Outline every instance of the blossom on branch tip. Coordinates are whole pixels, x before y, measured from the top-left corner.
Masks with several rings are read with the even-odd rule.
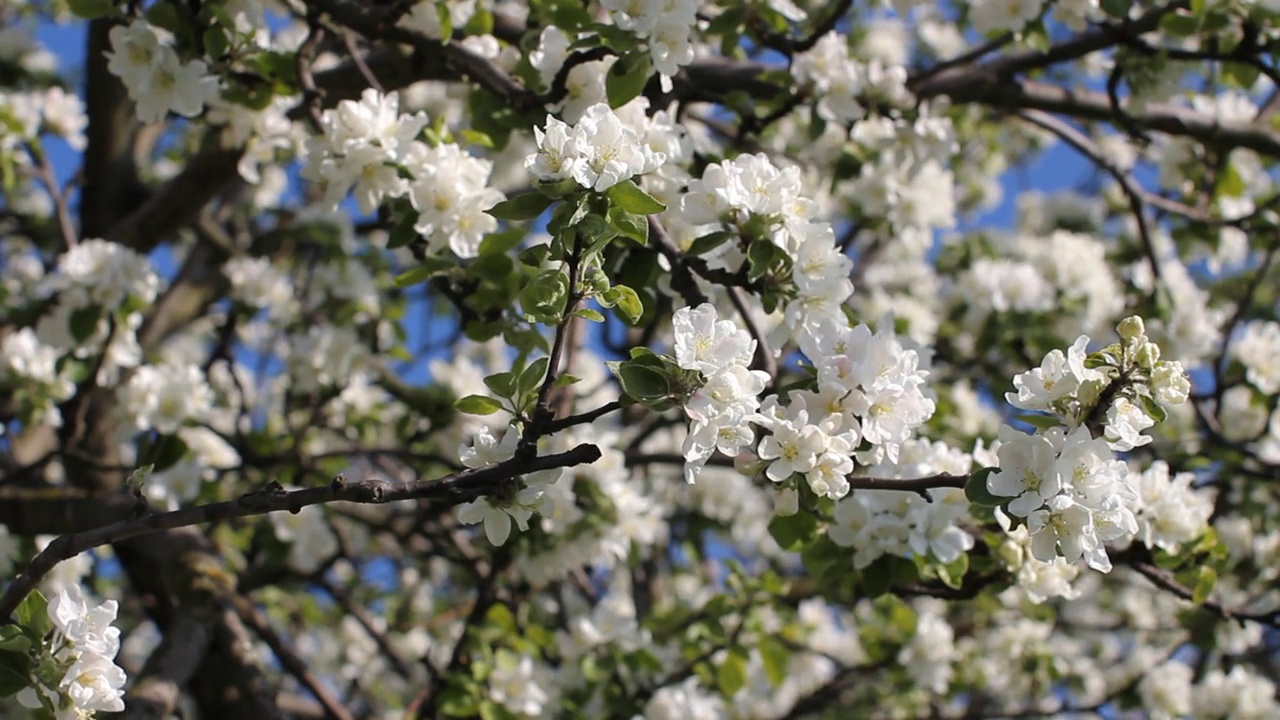
[[[625,180],[656,170],[665,162],[666,156],[642,142],[635,130],[625,124],[606,103],[598,103],[589,107],[572,127],[551,116],[547,117],[545,130],[534,129],[539,151],[527,157],[525,168],[541,181],[554,182],[571,179],[586,189],[602,192]]]
[[[554,499],[546,490],[557,482],[563,473],[563,468],[551,468],[516,477],[511,480],[521,484],[511,497],[485,496],[459,506],[457,515],[459,522],[470,525],[483,523],[486,536],[494,546],[501,546],[509,539],[513,520],[520,531],[528,531],[528,520],[536,513],[542,515],[552,514],[555,510]],[[459,459],[465,467],[477,469],[508,461],[515,456],[521,434],[517,427],[513,425],[507,427],[501,438],[495,436],[491,428],[483,426],[469,444],[463,444],[458,451]]]

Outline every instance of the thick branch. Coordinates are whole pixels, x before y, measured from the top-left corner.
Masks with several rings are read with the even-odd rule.
[[[484,468],[465,471],[437,479],[398,483],[378,479],[350,482],[340,477],[327,486],[286,491],[278,485],[242,496],[235,500],[192,507],[121,522],[81,533],[59,537],[33,559],[26,571],[11,584],[0,599],[0,619],[9,617],[20,602],[55,565],[86,550],[127,539],[160,531],[285,510],[296,513],[305,506],[341,501],[378,504],[407,500],[427,500],[455,505],[495,492],[501,483],[519,475],[543,470],[593,463],[602,456],[596,445],[583,444],[565,452],[523,460],[510,460]]]
[[[915,89],[917,97],[924,99],[943,96],[960,103],[982,103],[993,107],[1019,109],[1026,108],[1067,115],[1080,119],[1111,122],[1115,113],[1105,93],[1082,89],[1069,89],[1033,80],[1014,80],[1003,78],[984,65],[942,73]],[[1129,117],[1136,128],[1162,132],[1170,135],[1190,137],[1206,145],[1227,148],[1242,147],[1273,157],[1280,157],[1280,135],[1266,127],[1245,122],[1223,121],[1190,108],[1169,103],[1148,102],[1142,112],[1130,112]]]

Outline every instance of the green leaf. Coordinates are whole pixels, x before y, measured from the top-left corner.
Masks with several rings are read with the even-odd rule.
[[[492,253],[485,255],[480,255],[468,268],[470,273],[481,279],[500,287],[506,287],[506,282],[512,275],[514,271],[514,261],[505,254]],[[505,290],[503,300],[506,301]]]
[[[440,32],[440,37],[447,39],[453,36],[452,16],[447,2],[437,1],[435,5],[435,10],[437,15]]]
[[[1223,65],[1223,73],[1232,80],[1241,88],[1247,90],[1251,89],[1257,81],[1260,74],[1259,68],[1250,64],[1239,62],[1228,62]]]
[[[1200,19],[1196,16],[1183,9],[1179,9],[1160,18],[1160,27],[1162,31],[1176,38],[1184,38],[1198,33],[1200,28]]]
[[[1206,566],[1201,566],[1198,571],[1198,577],[1193,590],[1192,601],[1197,604],[1202,604],[1207,601],[1216,584],[1217,578],[1217,573],[1212,567]]]
[[[837,565],[843,563],[849,563],[849,554],[847,550],[837,545],[824,534],[820,536],[813,542],[805,546],[801,552],[802,566],[809,576],[819,578],[829,578]]]
[[[550,255],[550,246],[545,243],[524,248],[518,255],[518,259],[521,264],[534,269],[541,269]]]
[[[274,89],[286,92],[297,85],[296,54],[278,51],[262,51],[253,56],[252,62],[263,76],[279,84]]]
[[[1153,559],[1156,566],[1162,569],[1168,570],[1172,570],[1177,568],[1183,564],[1184,560],[1180,555],[1174,554],[1162,549],[1156,549],[1153,555]]]
[[[1028,48],[1042,52],[1046,52],[1050,46],[1050,41],[1047,29],[1042,20],[1037,20],[1025,26],[1021,33],[1023,42]]]
[[[454,403],[454,407],[461,412],[472,415],[487,415],[492,414],[502,409],[501,402],[487,396],[478,395],[472,394],[459,399]]]
[[[617,234],[629,239],[642,246],[647,245],[649,234],[649,224],[646,216],[626,211],[616,206],[610,209],[608,216],[611,229]]]
[[[518,221],[535,219],[543,213],[556,200],[539,192],[528,192],[514,197],[499,203],[486,212],[499,220]]]
[[[106,16],[114,10],[114,4],[112,0],[67,0],[68,9],[77,16],[84,19],[94,19]]]
[[[214,26],[205,30],[203,34],[202,39],[207,56],[216,59],[220,58],[228,52],[230,45],[225,31],[220,26]]]
[[[1243,179],[1232,164],[1228,164],[1224,170],[1219,174],[1217,183],[1214,189],[1214,197],[1240,197],[1246,192],[1247,188]]]
[[[642,93],[651,73],[650,57],[648,51],[636,51],[628,54],[618,59],[611,67],[606,77],[606,96],[611,108],[621,107]]]
[[[154,472],[154,464],[146,464],[135,469],[126,480],[127,487],[138,489],[142,487]]]
[[[756,238],[748,248],[748,278],[753,281],[757,280],[766,274],[781,251],[775,244],[765,238]]]
[[[726,698],[731,698],[745,686],[747,678],[747,660],[746,653],[740,648],[731,648],[719,666],[716,671],[716,680],[717,686]]]
[[[0,653],[12,653],[20,655],[26,658],[32,646],[31,638],[19,627],[15,625],[7,625],[0,628]],[[0,662],[8,663],[12,662],[12,658],[3,658]]]
[[[145,453],[141,454],[140,465],[150,464],[154,465],[153,472],[162,472],[176,465],[188,452],[188,445],[178,435],[160,435],[154,442],[149,445]]]
[[[791,655],[791,651],[773,636],[765,635],[761,638],[758,648],[764,670],[771,684],[775,687],[780,686],[788,677],[788,667]]]
[[[582,378],[566,373],[561,373],[556,378],[553,384],[553,387],[558,388],[570,386],[580,381]]]
[[[881,556],[860,571],[860,584],[867,596],[874,598],[883,596],[891,589],[893,581],[893,571],[896,558],[889,556]]]
[[[1007,502],[1010,498],[997,496],[991,493],[988,487],[988,479],[993,473],[998,472],[998,468],[983,468],[971,474],[965,484],[964,489],[965,495],[971,504],[987,507],[995,507]]]
[[[20,602],[14,613],[17,623],[35,637],[42,637],[54,628],[48,614],[48,603],[45,597],[37,590],[33,590]]]
[[[581,308],[572,313],[576,317],[580,317],[592,322],[603,323],[605,319],[604,315],[592,308]]]
[[[1115,367],[1116,363],[1115,358],[1108,353],[1102,351],[1088,354],[1084,362],[1084,366],[1088,369],[1096,369],[1102,367]]]
[[[703,255],[718,247],[728,241],[738,237],[736,233],[728,231],[717,231],[699,237],[693,241],[685,254],[695,256]]]
[[[529,234],[522,228],[513,228],[507,230],[488,234],[482,239],[478,251],[478,255],[504,254],[518,246],[521,241]]]
[[[670,393],[670,386],[667,377],[660,371],[632,360],[617,363],[615,372],[625,393],[643,403],[653,403],[667,398]]]
[[[491,625],[511,635],[516,635],[518,631],[516,624],[515,618],[510,608],[500,602],[492,605],[486,613],[487,624]]]
[[[98,305],[89,305],[72,312],[69,317],[69,328],[73,339],[79,343],[85,343],[96,331],[103,314],[103,308]]]
[[[1120,20],[1127,19],[1132,4],[1132,0],[1101,0],[1101,8],[1106,14],[1112,18]]]
[[[175,35],[181,36],[185,25],[184,21],[174,3],[168,2],[158,2],[153,4],[145,11],[145,19],[152,25],[167,30]]]
[[[1145,413],[1157,424],[1165,421],[1167,417],[1167,411],[1149,396],[1144,394],[1139,394],[1138,399]]]
[[[586,194],[575,194],[566,197],[552,212],[546,228],[547,233],[553,236],[559,236],[579,223],[591,213],[590,205],[586,200]]]
[[[432,277],[439,272],[438,268],[434,267],[430,264],[423,264],[405,271],[396,276],[393,281],[393,285],[398,288],[402,289],[410,287],[426,282]]]
[[[666,209],[666,206],[651,196],[642,189],[632,180],[628,179],[612,186],[606,191],[611,203],[627,212],[642,215],[647,215],[661,212]]]
[[[609,292],[614,293],[616,308],[623,316],[630,325],[634,325],[640,320],[644,310],[643,305],[636,291],[625,285],[614,285]]]
[[[0,698],[10,697],[33,684],[27,673],[21,673],[7,662],[2,662],[0,665]]]
[[[421,236],[414,227],[417,222],[417,216],[410,212],[404,212],[390,231],[387,243],[388,250],[408,246]]]
[[[441,693],[440,709],[446,717],[474,717],[479,713],[478,698],[468,693],[465,688],[449,686]]]
[[[768,529],[770,534],[781,548],[788,551],[797,551],[817,537],[818,524],[811,512],[801,511],[789,516],[776,516],[769,522]]]
[[[1202,23],[1200,29],[1205,34],[1215,33],[1225,29],[1232,24],[1235,15],[1226,11],[1216,8],[1202,15]]]
[[[521,372],[517,385],[517,393],[522,394],[536,390],[542,382],[546,375],[549,362],[549,358],[545,357],[541,357],[533,362]]]
[[[548,269],[538,273],[519,293],[519,300],[524,312],[539,322],[549,322],[559,320],[563,312],[569,293],[569,280],[561,270]]]
[[[487,133],[485,133],[470,129],[463,129],[458,133],[464,145],[480,147],[487,149],[492,149],[496,146],[493,140]]]
[[[500,397],[509,398],[513,397],[516,393],[516,376],[511,372],[501,372],[483,378],[485,385],[492,391]]]
[[[483,89],[475,88],[468,95],[468,116],[471,120],[472,129],[485,134],[490,137],[496,149],[501,150],[508,144],[512,130],[518,126],[526,129],[525,119],[510,105],[496,95]]]
[[[969,558],[967,554],[962,554],[958,559],[950,563],[936,566],[939,578],[949,587],[953,589],[958,589],[962,586],[964,576],[968,570],[969,564]]]

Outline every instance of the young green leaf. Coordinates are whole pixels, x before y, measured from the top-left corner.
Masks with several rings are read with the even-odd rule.
[[[651,196],[642,189],[632,180],[625,180],[609,188],[606,193],[612,203],[626,212],[642,215],[647,215],[661,212],[666,209],[666,206]]]
[[[648,50],[629,53],[615,62],[606,75],[605,83],[607,99],[611,108],[618,108],[640,95],[646,85],[651,72],[651,65]]]
[[[67,6],[70,11],[77,16],[84,19],[94,19],[106,16],[114,10],[114,4],[113,0],[67,0]]]
[[[643,304],[635,290],[625,285],[615,285],[610,291],[616,293],[616,308],[631,325],[635,325],[640,320],[644,310]]]
[[[487,211],[491,216],[501,220],[516,221],[530,220],[538,217],[554,202],[553,198],[536,191],[522,194],[499,203]]]
[[[461,412],[472,415],[487,415],[492,414],[502,409],[501,403],[495,399],[485,396],[472,394],[459,399],[454,403],[454,407]]]
[[[972,473],[966,482],[964,488],[966,498],[973,504],[986,507],[998,507],[1010,499],[994,495],[988,490],[987,480],[999,468],[983,468]]]
[[[795,551],[800,549],[816,537],[818,526],[817,521],[810,512],[798,512],[788,516],[776,516],[769,523],[768,530],[775,541],[783,550]]]

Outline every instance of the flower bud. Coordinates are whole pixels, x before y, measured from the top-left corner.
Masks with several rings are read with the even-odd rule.
[[[774,496],[775,504],[775,514],[779,516],[788,516],[795,515],[799,509],[799,495],[796,487],[782,487],[776,491]]]
[[[1143,320],[1138,316],[1134,315],[1121,320],[1117,327],[1117,331],[1119,335],[1123,340],[1131,342],[1144,335],[1145,331]]]
[[[1143,343],[1139,348],[1136,354],[1136,360],[1140,367],[1150,369],[1154,367],[1160,358],[1160,349],[1156,344],[1148,341]]]
[[[997,550],[997,554],[1001,560],[1010,571],[1015,571],[1022,566],[1025,560],[1025,550],[1021,544],[1012,540],[1006,540]]]
[[[734,469],[740,474],[749,477],[753,477],[761,471],[766,463],[760,459],[755,453],[746,451],[738,453],[734,458]]]
[[[1151,374],[1150,385],[1153,396],[1159,402],[1167,406],[1175,406],[1181,404],[1187,400],[1191,388],[1189,379],[1179,361],[1159,363]]]

